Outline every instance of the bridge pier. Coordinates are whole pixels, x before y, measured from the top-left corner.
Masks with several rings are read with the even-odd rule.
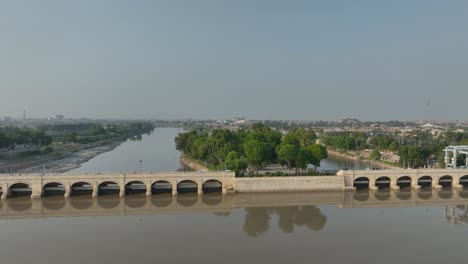
[[[152,194],[152,187],[151,183],[146,183],[146,196],[151,196]]]
[[[390,188],[393,190],[400,190],[400,185],[399,187],[396,183],[392,183],[394,184],[391,184]]]
[[[453,182],[452,185],[453,188],[458,189],[463,189],[463,185],[459,184],[460,183]]]
[[[198,195],[202,195],[203,193],[203,188],[202,184],[199,183],[197,186],[197,191]]]
[[[172,195],[178,195],[178,193],[177,188],[173,188],[172,191]]]
[[[443,186],[439,184],[439,178],[437,177],[432,177],[432,188],[438,190],[442,189],[443,187]]]
[[[373,184],[371,185],[370,183],[369,188],[371,190],[377,191],[379,188],[379,187]]]
[[[417,184],[413,184],[411,187],[412,189],[419,190],[421,189],[421,186]]]
[[[65,185],[65,191],[64,196],[65,198],[69,198],[71,195],[71,186],[69,185]]]

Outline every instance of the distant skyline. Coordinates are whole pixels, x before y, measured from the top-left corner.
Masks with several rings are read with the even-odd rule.
[[[17,0],[0,2],[0,116],[22,117],[25,109],[28,117],[45,117],[63,113],[66,118],[177,119],[229,119],[236,116],[244,116],[249,119],[292,120],[336,120],[348,117],[364,120],[468,120],[466,108],[468,93],[468,0],[394,0],[390,1],[368,0],[345,1],[331,0],[313,1],[245,0],[231,1],[213,0],[187,1],[177,0],[80,0]]]

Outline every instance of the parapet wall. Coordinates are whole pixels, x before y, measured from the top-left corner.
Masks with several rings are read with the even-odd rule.
[[[343,177],[331,176],[306,176],[304,177],[270,177],[248,178],[235,178],[235,188],[236,192],[278,192],[301,191],[325,191],[332,190],[341,191],[345,189],[344,181]]]

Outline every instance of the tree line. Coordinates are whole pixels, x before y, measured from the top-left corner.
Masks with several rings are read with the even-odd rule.
[[[323,144],[327,145],[339,150],[350,151],[355,151],[367,149],[373,149],[370,158],[376,160],[380,159],[380,150],[388,150],[398,154],[400,158],[400,166],[415,168],[427,166],[438,163],[440,168],[445,166],[443,149],[449,145],[464,145],[468,144],[468,132],[449,131],[440,135],[436,136],[427,131],[423,131],[419,130],[403,135],[399,133],[392,134],[376,133],[331,133],[323,136],[321,140]],[[463,163],[464,156],[460,155],[460,163]]]
[[[0,128],[0,148],[4,148],[13,149],[19,145],[23,145],[30,148],[37,146],[49,146],[52,142],[52,137],[46,135],[44,131],[35,129],[28,128],[8,127]]]
[[[262,124],[254,124],[247,130],[242,129],[235,131],[224,129],[217,129],[209,133],[205,131],[194,130],[185,133],[181,133],[175,138],[176,148],[185,155],[195,160],[201,161],[213,169],[220,170],[228,169],[236,172],[237,175],[243,175],[249,166],[255,168],[255,174],[259,175],[257,170],[267,164],[280,164],[289,168],[294,169],[297,174],[309,164],[316,166],[320,166],[320,161],[328,157],[326,148],[321,145],[315,143],[317,137],[314,131],[301,128],[295,129],[290,131],[285,135]]]

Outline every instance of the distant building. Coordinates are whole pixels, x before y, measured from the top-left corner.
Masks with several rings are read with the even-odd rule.
[[[62,114],[57,114],[56,116],[56,120],[63,120],[64,119],[64,115]]]

